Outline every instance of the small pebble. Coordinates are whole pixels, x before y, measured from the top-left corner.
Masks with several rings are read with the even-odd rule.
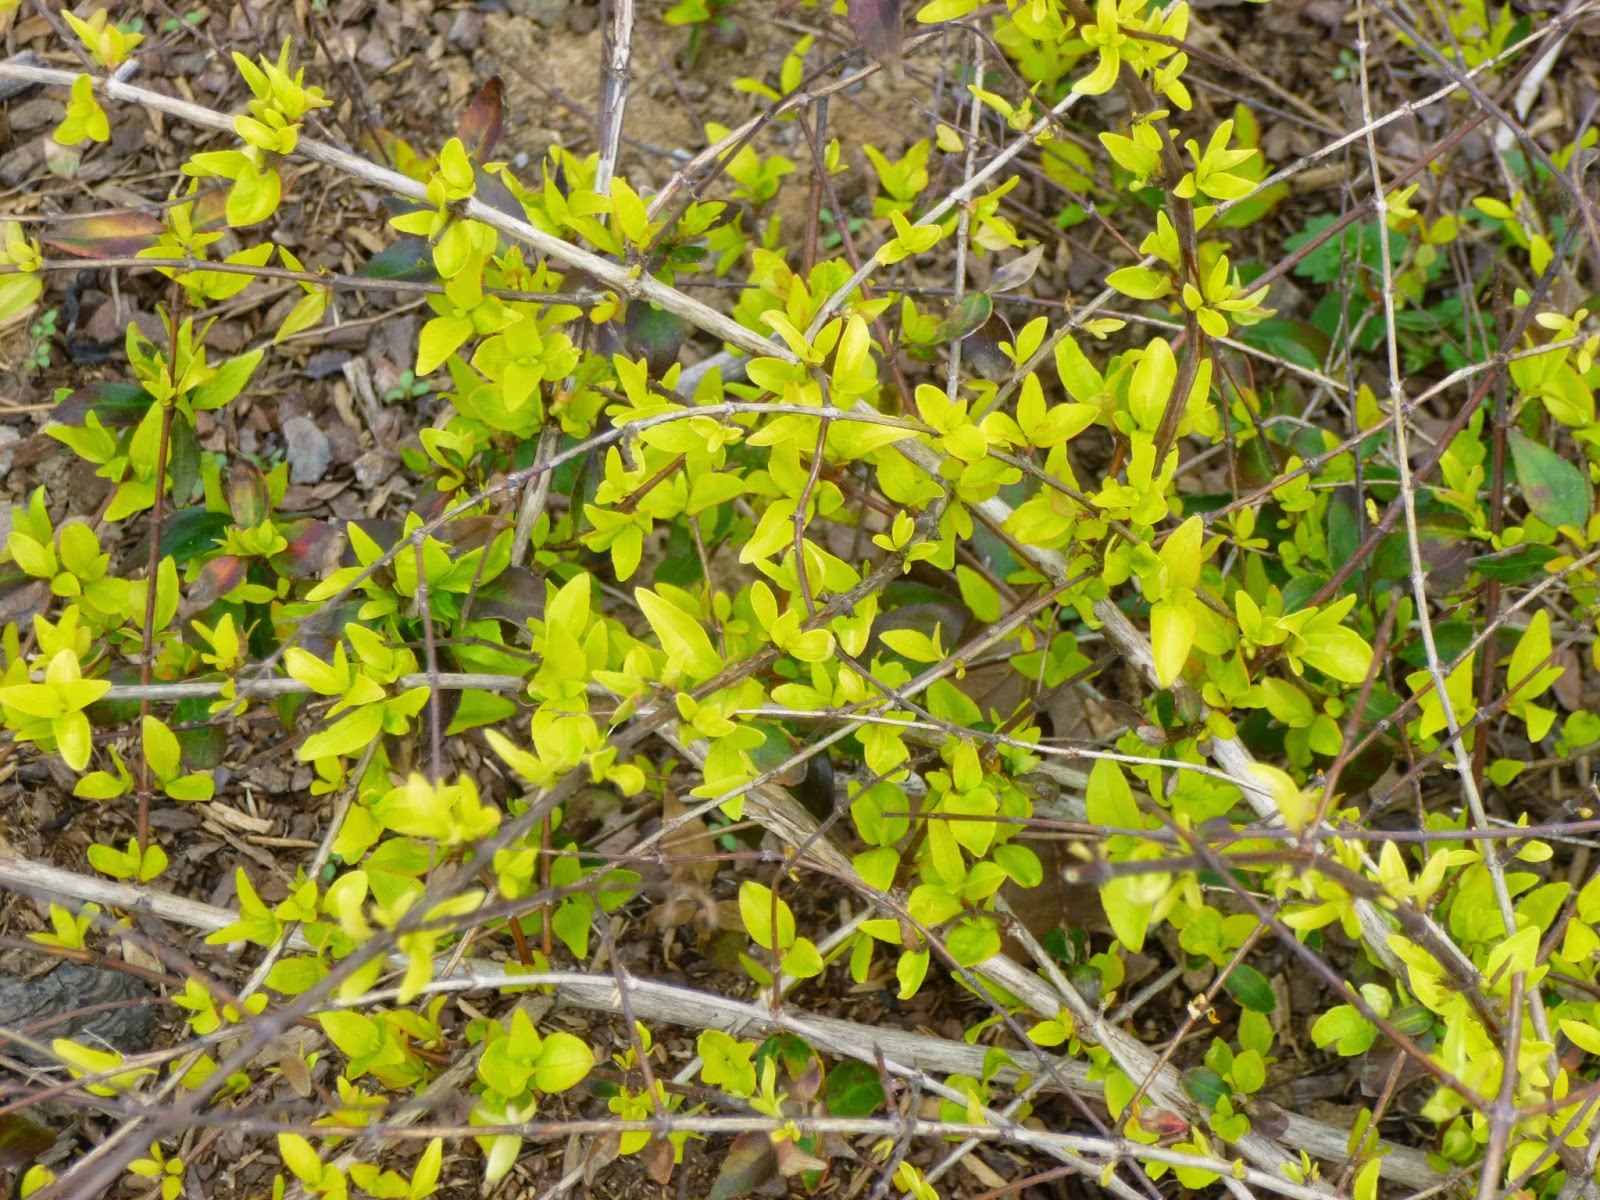
[[[332,450],[328,437],[314,421],[305,416],[294,416],[284,421],[281,430],[285,443],[291,482],[299,484],[314,484],[323,478],[331,462]]]

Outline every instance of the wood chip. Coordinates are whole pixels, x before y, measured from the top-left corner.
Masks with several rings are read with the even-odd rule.
[[[266,819],[255,817],[216,801],[211,801],[202,811],[202,817],[212,819],[225,826],[252,834],[267,834],[272,828],[274,823]]]

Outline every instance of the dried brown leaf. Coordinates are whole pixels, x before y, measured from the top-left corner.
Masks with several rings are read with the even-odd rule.
[[[902,26],[899,0],[848,0],[848,13],[851,26],[862,46],[873,59],[882,65],[893,83],[898,84],[902,77]]]

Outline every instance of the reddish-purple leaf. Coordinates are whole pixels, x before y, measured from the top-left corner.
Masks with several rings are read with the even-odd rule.
[[[95,258],[113,258],[130,257],[155,243],[163,228],[159,217],[151,213],[134,211],[64,218],[40,238],[44,243],[78,257]]]
[[[1253,1098],[1244,1108],[1250,1119],[1252,1132],[1274,1139],[1280,1139],[1288,1132],[1289,1124],[1288,1115],[1274,1103],[1263,1099]]]
[[[790,1099],[797,1104],[805,1105],[815,1096],[822,1085],[823,1079],[822,1067],[819,1059],[812,1055],[804,1071],[794,1081],[789,1089]]]
[[[155,244],[163,229],[163,219],[159,211],[128,210],[115,212],[61,217],[56,225],[41,236],[41,241],[74,256],[97,259],[130,257]],[[226,204],[228,191],[218,186],[200,194],[194,202],[193,227],[201,233],[227,228]]]
[[[669,1139],[662,1137],[655,1137],[648,1145],[641,1155],[648,1173],[655,1182],[665,1188],[669,1183],[675,1168],[675,1153]]]
[[[496,537],[512,526],[505,517],[497,515],[480,515],[461,518],[450,523],[440,540],[446,541],[457,555],[490,545]]]
[[[306,518],[279,526],[279,530],[288,541],[288,548],[271,558],[272,566],[285,576],[292,578],[318,578],[337,566],[344,547],[344,535],[332,525],[322,521]]]
[[[778,1176],[778,1164],[769,1135],[762,1132],[746,1132],[736,1137],[708,1194],[707,1200],[737,1200]]]
[[[1188,1132],[1189,1128],[1188,1122],[1179,1114],[1168,1108],[1142,1108],[1137,1115],[1138,1124],[1144,1129],[1162,1138],[1176,1137]]]
[[[858,39],[871,57],[884,67],[892,82],[898,83],[901,77],[902,28],[899,0],[848,0],[848,12],[850,24]]]
[[[236,555],[223,555],[205,564],[189,591],[188,602],[191,609],[198,612],[220,598],[229,594],[243,582],[248,564],[244,558]]]
[[[497,211],[518,221],[527,220],[527,211],[505,183],[500,175],[488,172],[479,164],[473,164],[477,198]]]
[[[1014,335],[1005,319],[998,313],[994,313],[985,323],[962,341],[965,360],[979,376],[990,381],[997,381],[1008,378],[1014,365],[999,347],[1002,342],[1014,342]]]
[[[480,161],[486,160],[500,136],[503,126],[502,83],[500,76],[494,74],[480,89],[469,105],[458,127],[458,135],[468,153]]]
[[[269,490],[265,475],[255,463],[240,458],[230,469],[228,485],[228,501],[235,523],[245,529],[255,529],[266,519],[270,503]]]

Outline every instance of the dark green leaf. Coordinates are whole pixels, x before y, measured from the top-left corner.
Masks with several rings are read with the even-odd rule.
[[[1327,581],[1327,577],[1320,574],[1297,575],[1283,587],[1283,611],[1287,614],[1299,611],[1318,593]]]
[[[1086,1003],[1092,1006],[1098,1006],[1102,998],[1104,978],[1099,969],[1084,963],[1078,963],[1068,967],[1066,974],[1069,981]]]
[[[1476,635],[1475,627],[1464,621],[1440,621],[1434,628],[1434,640],[1437,653],[1441,661],[1452,662],[1464,653]],[[1419,668],[1427,667],[1427,649],[1421,640],[1417,639],[1408,644],[1399,654],[1402,661]],[[1368,716],[1373,714],[1369,709]]]
[[[1275,1009],[1276,999],[1268,980],[1260,971],[1246,964],[1239,964],[1230,972],[1225,981],[1225,989],[1243,1008],[1263,1013],[1270,1013]]]
[[[109,726],[138,720],[142,704],[136,700],[99,700],[86,710],[91,722],[97,726]],[[138,668],[122,665],[113,667],[104,677],[114,685],[133,685],[141,682],[141,674]]]
[[[377,254],[355,273],[365,278],[419,282],[431,282],[437,279],[437,273],[433,264],[431,250],[426,239],[420,236],[407,236]]]
[[[1435,1019],[1433,1013],[1420,1004],[1412,1003],[1395,1011],[1389,1019],[1397,1031],[1409,1037],[1416,1037],[1432,1029]]]
[[[1469,566],[1487,579],[1509,584],[1524,584],[1545,576],[1544,566],[1559,554],[1556,548],[1529,543],[1525,543],[1511,549],[1470,559]]]
[[[114,381],[103,381],[74,392],[51,411],[50,422],[68,425],[85,425],[88,412],[93,411],[103,425],[109,428],[130,428],[138,424],[155,399],[138,384]]]
[[[175,707],[170,722],[174,726],[191,724],[196,727],[174,730],[182,751],[183,761],[190,770],[209,770],[221,764],[227,745],[226,731],[221,724],[208,724],[210,700],[203,697],[192,697],[179,702]]]
[[[1355,488],[1339,488],[1331,495],[1327,513],[1327,528],[1328,556],[1330,565],[1340,566],[1353,557],[1360,543],[1361,533],[1358,505]]]
[[[1530,439],[1514,428],[1509,433],[1510,449],[1523,496],[1532,512],[1552,527],[1568,525],[1583,529],[1591,510],[1590,489],[1586,475],[1579,467],[1548,447]]]
[[[1376,220],[1350,224],[1312,249],[1294,269],[1296,275],[1312,279],[1316,283],[1329,284],[1339,280],[1347,266],[1360,264],[1375,272],[1381,271],[1382,241]],[[1311,218],[1303,232],[1285,239],[1284,247],[1292,252],[1312,242],[1332,225],[1336,218],[1330,215]],[[1390,234],[1389,249],[1394,265],[1398,265],[1406,252],[1410,240],[1402,235]]]
[[[525,568],[513,566],[507,568],[502,574],[479,589],[473,602],[472,615],[477,616],[492,617],[507,621],[519,627],[524,626],[529,619],[541,617],[544,611],[544,582]]]
[[[210,550],[220,543],[229,522],[225,514],[213,513],[198,507],[188,507],[175,512],[163,522],[160,545],[160,557],[172,557],[181,569],[197,556]]]
[[[1210,1067],[1198,1066],[1183,1072],[1181,1081],[1184,1092],[1202,1108],[1207,1111],[1214,1111],[1220,1101],[1229,1097],[1231,1092],[1225,1081]]]
[[[761,1044],[754,1057],[754,1065],[759,1077],[768,1058],[775,1058],[791,1079],[798,1078],[807,1068],[815,1053],[804,1040],[793,1034],[783,1033],[769,1037]]]
[[[645,358],[650,376],[659,378],[676,362],[686,329],[685,321],[675,314],[642,300],[635,300],[629,304],[624,320],[624,347],[630,359]]]
[[[1320,369],[1326,358],[1330,345],[1329,339],[1320,331],[1306,322],[1272,318],[1251,326],[1243,326],[1235,332],[1238,339],[1245,344],[1274,355],[1290,363],[1312,370]]]
[[[1055,958],[1061,962],[1070,964],[1073,960],[1073,951],[1067,940],[1066,931],[1059,925],[1055,925],[1046,931],[1042,940],[1043,947]]]
[[[187,508],[193,498],[199,481],[201,450],[194,425],[188,417],[178,413],[172,421],[168,465],[173,508],[180,510]]]
[[[937,335],[940,342],[950,342],[964,339],[985,325],[993,313],[993,302],[988,294],[981,292],[970,292],[961,298],[950,310],[939,325]]]
[[[527,215],[526,210],[499,175],[489,173],[479,164],[474,163],[474,172],[476,195],[479,200],[514,220],[523,221]]]

